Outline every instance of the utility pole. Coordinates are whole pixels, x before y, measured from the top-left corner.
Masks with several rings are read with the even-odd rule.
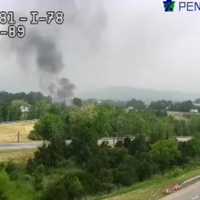
[[[20,132],[18,130],[17,137],[17,143],[20,143]]]

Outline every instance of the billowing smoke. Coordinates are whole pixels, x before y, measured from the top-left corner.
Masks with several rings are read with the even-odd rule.
[[[19,61],[20,66],[26,67],[26,69],[30,67],[31,60],[34,58],[34,64],[37,68],[38,76],[41,89],[46,93],[51,96],[53,100],[57,102],[68,103],[73,96],[73,91],[76,87],[66,78],[60,77],[61,72],[64,68],[63,58],[62,54],[59,50],[55,40],[49,37],[45,37],[37,32],[32,32],[23,42],[19,41],[12,43],[14,51],[17,56],[17,60]]]
[[[31,51],[35,50],[36,54],[36,62],[38,67],[41,71],[46,72],[52,74],[56,74],[60,72],[64,67],[62,56],[61,52],[58,51],[55,41],[52,39],[51,41],[49,38],[45,37],[45,38],[40,35],[35,33],[36,34],[32,34],[30,38],[25,44],[29,49]]]
[[[19,10],[15,14],[19,16],[27,16],[31,7],[32,10],[38,10],[41,16],[45,15],[46,11],[51,10],[62,10],[65,15],[64,25],[56,25],[54,21],[50,26],[44,23],[40,23],[37,25],[30,25],[26,24],[26,37],[22,39],[5,39],[5,41],[0,41],[2,50],[6,56],[12,55],[18,59],[16,63],[12,57],[13,66],[19,67],[19,73],[25,72],[22,76],[26,73],[33,74],[32,82],[28,82],[29,80],[23,77],[23,81],[27,81],[28,83],[21,84],[26,88],[34,85],[34,89],[40,87],[41,90],[52,97],[54,101],[63,102],[67,102],[74,96],[75,86],[69,80],[76,80],[77,90],[94,77],[96,72],[92,72],[96,69],[100,70],[99,66],[102,62],[101,55],[97,60],[99,54],[105,46],[102,41],[104,41],[104,32],[107,26],[107,13],[104,7],[103,1],[83,0],[61,0],[57,1],[53,0],[46,0],[42,1],[36,0],[27,1],[22,5],[15,5]],[[5,47],[9,46],[10,48],[5,51]],[[90,73],[85,73],[87,71]]]
[[[70,103],[69,101],[70,99],[73,95],[73,91],[75,87],[74,84],[70,83],[70,81],[66,78],[62,78],[60,79],[55,82],[53,82],[49,85],[48,90],[50,95],[53,96],[55,101],[60,102],[65,102],[66,104]]]

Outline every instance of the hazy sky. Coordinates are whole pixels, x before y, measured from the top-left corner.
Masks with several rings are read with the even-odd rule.
[[[193,92],[199,92],[200,78],[200,13],[164,13],[163,9],[162,0],[138,0],[44,0],[40,1],[32,0],[0,0],[0,4],[1,10],[11,10],[28,15],[28,11],[32,10],[42,10],[41,13],[46,10],[62,8],[65,13],[65,23],[61,26],[46,25],[30,27],[27,34],[31,34],[30,31],[38,31],[45,37],[51,37],[56,42],[57,48],[62,54],[65,67],[61,73],[62,77],[68,78],[76,85],[77,91],[90,90],[110,86],[131,86],[137,88],[148,88],[170,90],[177,90]],[[20,66],[23,61],[19,62],[15,51],[10,48],[16,41],[1,36],[0,41],[0,90],[19,91],[41,90],[39,78],[41,75],[35,67],[34,59],[30,58],[25,64],[25,66]],[[26,39],[21,39],[19,42],[23,45]]]

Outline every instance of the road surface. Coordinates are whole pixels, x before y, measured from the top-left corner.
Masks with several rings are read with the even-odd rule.
[[[43,142],[41,141],[37,141],[39,142],[24,143],[20,143],[4,144],[0,144],[0,151],[4,151],[17,150],[32,149],[37,149],[37,148],[42,146]]]
[[[196,183],[183,189],[178,192],[172,194],[166,197],[161,199],[162,200],[200,200],[200,182]]]
[[[0,144],[0,152],[3,151],[17,150],[32,149],[36,149],[42,146],[44,143],[43,141],[34,141],[36,142],[24,143],[12,143],[4,144]],[[69,145],[71,142],[71,140],[67,140],[65,141],[66,145]],[[47,145],[50,143],[46,141],[45,142],[45,144]]]

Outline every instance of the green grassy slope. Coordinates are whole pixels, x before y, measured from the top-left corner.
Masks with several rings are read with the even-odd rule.
[[[181,183],[186,180],[193,177],[200,175],[200,168],[195,168],[197,169],[187,170],[183,171],[177,174],[172,172],[162,177],[155,177],[151,180],[140,183],[128,188],[122,189],[108,196],[97,198],[99,200],[157,200],[164,196],[164,192],[168,187],[172,186],[177,183]]]

